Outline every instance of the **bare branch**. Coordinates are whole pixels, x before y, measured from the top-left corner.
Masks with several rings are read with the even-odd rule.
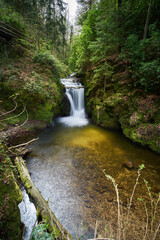
[[[12,100],[15,102],[15,107],[11,110],[0,115],[0,117],[3,116],[4,116],[15,111],[17,107],[17,101],[16,103],[15,99]]]
[[[27,123],[29,117],[27,109],[25,107],[26,115],[27,113],[27,117],[25,121],[26,122],[24,122],[20,125],[17,127],[21,127]]]
[[[22,146],[26,146],[33,142],[38,140],[40,138],[35,138],[37,139],[33,139],[26,143],[24,143],[7,148],[10,149],[17,148]]]
[[[24,106],[24,110],[23,108],[22,112],[20,112],[20,113],[16,115],[5,119],[1,119],[0,121],[5,121],[18,117],[23,114],[26,110]]]

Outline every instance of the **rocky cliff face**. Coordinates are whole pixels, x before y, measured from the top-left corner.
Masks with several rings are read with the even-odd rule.
[[[108,59],[108,63],[112,66],[113,73],[110,77],[106,78],[95,78],[95,74],[91,71],[87,73],[85,82],[86,88],[86,100],[87,110],[90,115],[95,123],[103,127],[120,129],[121,128],[125,136],[136,142],[149,147],[153,150],[160,153],[160,96],[152,92],[146,94],[142,88],[136,88],[133,83],[133,79],[132,79],[124,61],[118,61],[116,56]]]

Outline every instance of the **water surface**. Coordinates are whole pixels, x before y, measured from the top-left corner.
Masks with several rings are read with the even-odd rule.
[[[33,181],[42,194],[49,202],[50,207],[64,227],[73,235],[74,239],[83,234],[82,239],[93,238],[96,222],[98,222],[98,232],[105,237],[105,228],[116,228],[116,214],[117,209],[115,192],[111,182],[106,179],[103,172],[104,168],[108,174],[113,176],[119,185],[120,193],[124,207],[125,207],[126,199],[131,192],[133,188],[137,174],[137,169],[140,164],[145,164],[145,169],[142,173],[142,177],[147,179],[150,183],[152,187],[153,194],[155,197],[160,190],[160,156],[150,151],[128,141],[121,133],[100,128],[91,124],[84,127],[68,127],[58,124],[53,127],[47,129],[41,133],[38,141],[32,144],[33,153],[27,160],[27,165]],[[146,188],[139,183],[135,199],[146,194]],[[135,169],[131,171],[123,167],[123,164],[128,161],[132,161],[135,165]],[[136,236],[131,239],[139,239]],[[139,214],[141,219],[141,213],[139,209]],[[142,220],[140,219],[140,226]]]

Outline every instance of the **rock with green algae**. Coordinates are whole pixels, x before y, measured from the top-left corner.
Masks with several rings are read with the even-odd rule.
[[[2,155],[0,155],[1,162],[0,175],[0,239],[5,240],[21,240],[21,224],[20,211],[18,207],[18,205],[22,200],[22,194],[16,182],[12,169],[13,167],[11,163],[9,158],[7,158]]]
[[[130,128],[124,127],[122,128],[123,130],[124,135],[132,140],[132,141],[137,142],[143,145],[143,146],[147,146],[151,148],[153,150],[159,153],[160,153],[160,124],[149,124],[151,123],[145,124],[147,123],[143,124],[141,122],[141,124],[133,128],[134,127]]]
[[[117,117],[112,114],[113,113],[108,111],[102,106],[96,106],[92,112],[92,118],[95,123],[101,126],[108,128],[114,129],[116,129],[114,128],[119,129],[119,125]]]

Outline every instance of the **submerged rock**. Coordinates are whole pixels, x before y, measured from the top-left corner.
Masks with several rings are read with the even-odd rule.
[[[129,170],[131,170],[135,169],[134,163],[132,161],[128,161],[122,165],[123,167]]]

